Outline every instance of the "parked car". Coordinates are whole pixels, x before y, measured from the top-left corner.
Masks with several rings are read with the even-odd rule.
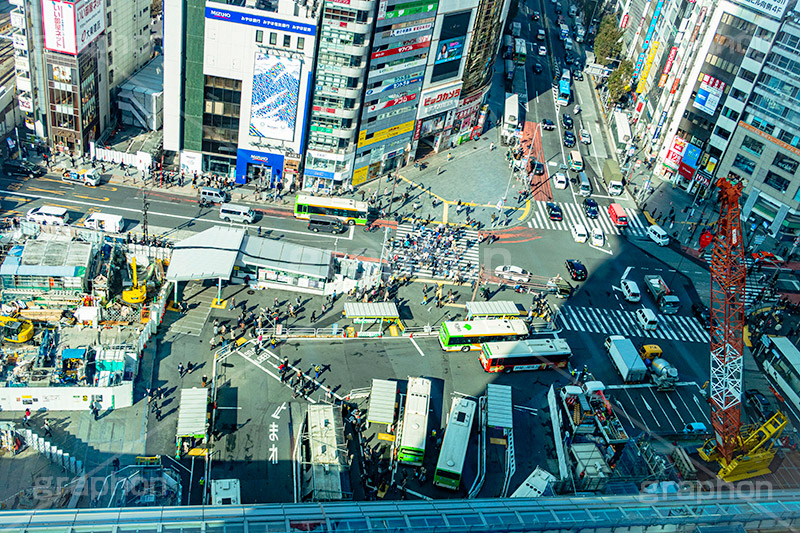
[[[32,177],[37,177],[45,175],[45,169],[26,160],[15,159],[13,160],[6,160],[3,164],[3,172],[10,176],[21,177],[21,176]]]
[[[544,164],[540,162],[536,162],[534,166],[534,174],[538,176],[541,176],[545,174],[545,169]]]
[[[769,400],[759,391],[754,389],[750,389],[745,392],[745,396],[748,402],[762,417],[767,418],[771,417],[773,413]]]

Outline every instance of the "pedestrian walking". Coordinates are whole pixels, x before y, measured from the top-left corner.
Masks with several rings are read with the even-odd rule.
[[[187,374],[191,374],[194,368],[194,364],[190,361],[188,363],[187,361],[186,370]]]
[[[97,405],[97,402],[93,402],[91,405],[91,411],[95,421],[99,420],[99,409]]]
[[[316,312],[316,310],[312,310],[310,321],[313,323],[317,321]]]
[[[319,314],[324,315],[327,311],[327,306],[323,303],[321,307],[321,313]]]
[[[230,310],[233,311],[235,310],[236,306],[236,302],[235,297],[232,296],[230,300]]]
[[[182,363],[179,363],[178,366],[178,372],[180,377],[183,377],[184,371],[184,367]]]
[[[29,426],[29,422],[31,414],[30,409],[26,408],[23,418],[23,425],[25,426]]]
[[[274,304],[273,307],[277,309],[279,306],[279,302],[277,296],[274,300]]]
[[[314,366],[315,378],[316,379],[318,379],[320,375],[321,371],[321,367],[318,364]]]
[[[302,301],[300,296],[297,296],[295,302],[297,308],[299,309]]]
[[[158,407],[157,405],[155,414],[157,421],[161,421],[162,419],[162,411],[159,405]]]
[[[202,387],[206,387],[208,380],[207,375],[203,375],[202,378]]]
[[[46,418],[43,423],[44,437],[51,436],[52,436],[51,428],[48,420]]]

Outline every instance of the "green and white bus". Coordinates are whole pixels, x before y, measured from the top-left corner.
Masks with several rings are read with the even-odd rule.
[[[294,212],[294,216],[299,219],[309,219],[311,215],[334,217],[349,225],[359,224],[364,225],[368,223],[368,203],[350,199],[322,197],[301,194],[296,197]]]
[[[483,319],[473,321],[459,322],[453,321],[443,322],[440,328],[439,337],[440,345],[444,351],[462,351],[479,350],[483,342],[496,342],[522,340],[529,336],[529,328],[523,320],[517,319]]]
[[[433,480],[434,485],[458,491],[460,485],[463,468],[471,436],[473,420],[476,410],[476,402],[467,398],[457,397],[453,400]]]
[[[409,378],[408,385],[398,457],[399,462],[410,465],[419,466],[423,464],[426,443],[431,386],[431,381],[423,378]]]

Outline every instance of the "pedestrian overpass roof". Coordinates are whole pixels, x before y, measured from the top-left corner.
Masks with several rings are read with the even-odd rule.
[[[384,302],[367,303],[349,302],[344,304],[345,318],[356,318],[395,319],[399,318],[399,313],[397,307],[394,303]]]
[[[229,279],[231,275],[238,254],[245,236],[245,229],[221,226],[215,226],[211,228],[180,241],[174,247],[166,277],[168,281],[183,281],[209,279]]]
[[[520,316],[520,311],[516,303],[509,301],[487,301],[483,302],[477,301],[466,302],[467,320],[471,317],[516,317]]]
[[[378,379],[373,379],[370,395],[370,401],[367,416],[367,421],[371,423],[378,423],[390,425],[394,423],[395,406],[397,399],[397,393],[398,383],[394,381]]]
[[[208,389],[204,388],[192,388],[190,389],[182,389],[181,393],[177,427],[176,438],[190,437],[201,438],[205,437],[207,429]]]

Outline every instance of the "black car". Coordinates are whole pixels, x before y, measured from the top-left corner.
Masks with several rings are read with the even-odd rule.
[[[565,63],[570,64],[572,64],[574,59],[573,60],[573,56],[571,52],[567,52],[565,55]]]
[[[576,142],[575,134],[570,131],[565,131],[564,136],[564,146],[570,148],[574,147]]]
[[[536,162],[534,166],[534,174],[538,176],[544,175],[545,171],[545,169],[544,165],[540,162]]]
[[[574,125],[574,122],[571,116],[566,113],[562,115],[562,124],[565,129],[572,129]]]
[[[582,81],[583,79],[583,75],[582,71],[577,68],[573,68],[573,79],[577,81]]]
[[[762,417],[769,418],[773,413],[769,401],[762,393],[754,389],[750,389],[745,392],[745,396],[747,400],[759,413]]]
[[[24,160],[20,160],[6,160],[3,164],[3,172],[11,176],[27,176],[31,177],[44,175],[45,173],[43,168],[30,162]]]
[[[539,74],[543,72],[543,68],[541,64],[540,63],[536,63],[533,65],[533,69],[536,74]]]
[[[574,259],[567,259],[565,262],[566,269],[573,280],[577,281],[581,281],[586,280],[587,276],[587,270],[585,266],[578,260]]]
[[[555,221],[561,221],[563,217],[562,211],[560,207],[556,204],[549,201],[546,205],[549,218]]]
[[[597,202],[591,198],[584,198],[583,205],[586,216],[593,219],[597,218],[599,214],[599,210]]]
[[[532,19],[535,21],[541,20],[540,19],[540,14],[538,11],[534,11],[532,15]]]
[[[556,126],[555,127],[555,123],[551,120],[547,119],[543,119],[542,122],[542,126],[543,130],[548,131],[554,130]]]
[[[710,311],[704,304],[700,303],[693,303],[691,308],[692,314],[704,328],[708,328],[710,324]]]

